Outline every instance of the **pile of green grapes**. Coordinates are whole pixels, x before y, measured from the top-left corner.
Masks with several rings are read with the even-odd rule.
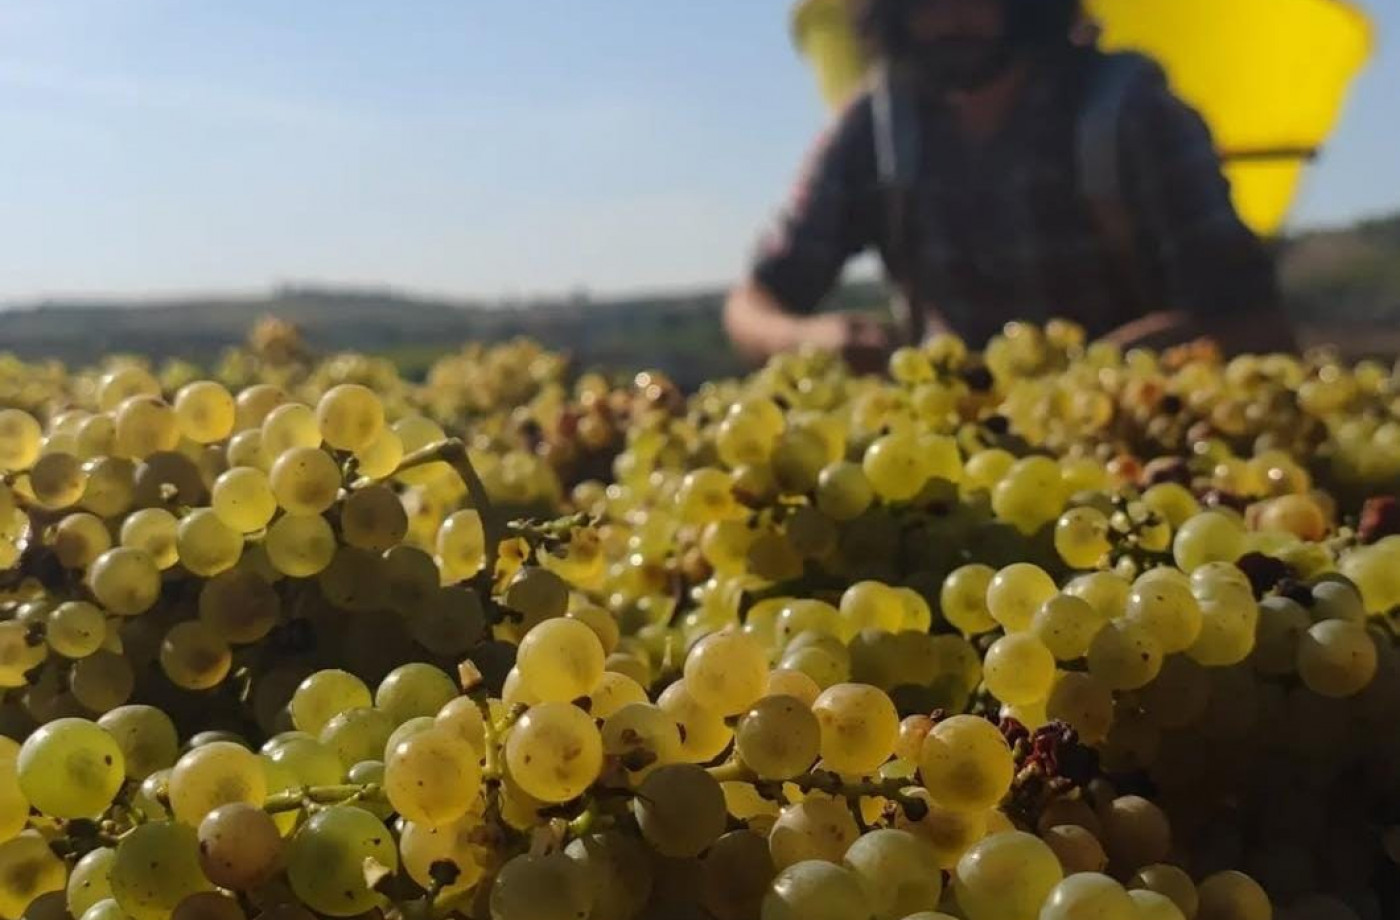
[[[267,325],[257,352],[231,356],[209,380],[184,363],[153,370],[129,359],[75,372],[0,359],[0,915],[7,920],[433,920],[1375,920],[1400,913],[1400,666],[1393,613],[1400,608],[1400,376],[1375,363],[1345,364],[1328,353],[1223,359],[1208,347],[1124,354],[1057,323],[1011,326],[978,354],[949,336],[894,354],[887,375],[859,377],[823,353],[781,355],[747,379],[715,382],[686,397],[655,372],[619,385],[598,374],[569,379],[563,360],[524,343],[451,355],[416,384],[369,357],[308,358],[291,331]]]

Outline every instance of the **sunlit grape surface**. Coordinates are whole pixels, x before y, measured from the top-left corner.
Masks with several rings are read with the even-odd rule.
[[[1345,364],[1329,353],[1225,358],[1205,342],[1155,355],[1087,342],[1072,324],[1011,325],[981,353],[946,335],[895,354],[885,375],[858,376],[824,353],[783,354],[748,376],[682,392],[661,374],[584,371],[526,341],[463,348],[414,382],[373,356],[314,356],[288,325],[270,321],[214,368],[115,357],[92,369],[0,363],[0,920],[435,920],[1377,920],[1400,915],[1400,505],[1400,372],[1377,363]]]

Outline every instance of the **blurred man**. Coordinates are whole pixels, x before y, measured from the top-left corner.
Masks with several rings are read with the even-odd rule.
[[[1208,128],[1195,112],[1170,92],[1163,71],[1144,57],[1099,52],[1076,0],[853,0],[858,28],[880,66],[880,77],[852,102],[816,147],[788,206],[725,308],[725,325],[738,348],[757,359],[805,343],[840,351],[859,367],[876,367],[894,345],[946,329],[978,346],[1010,320],[1071,319],[1122,345],[1161,346],[1209,334],[1230,350],[1287,350],[1294,344],[1282,313],[1270,254],[1236,214]],[[902,320],[894,328],[867,315],[813,313],[851,257],[874,246],[903,296]]]

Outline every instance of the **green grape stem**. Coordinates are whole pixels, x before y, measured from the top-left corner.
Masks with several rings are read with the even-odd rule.
[[[383,789],[377,783],[364,784],[347,784],[291,789],[268,797],[263,804],[264,811],[273,814],[298,810],[310,806],[348,805],[367,800],[386,801]]]
[[[907,779],[893,778],[876,781],[866,780],[852,782],[845,780],[837,774],[820,770],[814,770],[786,781],[806,792],[816,791],[853,802],[862,798],[879,797],[894,801],[912,817],[924,813],[928,806],[922,799],[908,794],[904,791],[917,784]],[[746,766],[734,760],[708,769],[711,776],[718,782],[747,782],[764,794],[772,792],[780,795],[784,783],[759,780]]]

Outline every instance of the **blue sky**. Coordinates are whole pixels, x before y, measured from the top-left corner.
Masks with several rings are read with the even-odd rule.
[[[0,304],[64,294],[141,294],[260,289],[282,282],[378,284],[460,296],[562,291],[577,286],[614,291],[721,282],[739,271],[756,233],[783,193],[823,113],[786,36],[787,0],[412,0],[0,0],[0,176]],[[1370,0],[1381,23],[1382,53],[1359,85],[1326,161],[1311,177],[1297,215],[1303,223],[1332,222],[1400,206],[1400,124],[1394,95],[1399,79],[1400,0]]]

